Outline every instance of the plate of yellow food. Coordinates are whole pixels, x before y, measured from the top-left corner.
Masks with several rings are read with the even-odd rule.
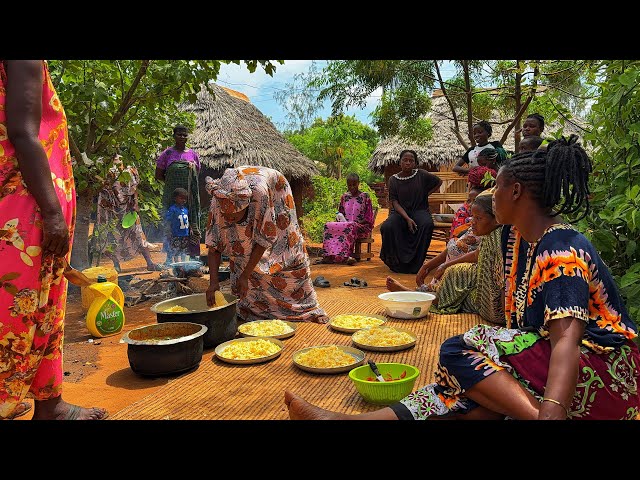
[[[341,314],[335,316],[330,319],[329,326],[333,329],[341,332],[352,333],[364,328],[367,328],[375,326],[380,326],[386,322],[386,317],[379,315],[360,313],[347,313]]]
[[[354,368],[363,364],[365,355],[361,350],[349,346],[339,345],[320,345],[301,349],[294,353],[292,358],[295,365],[301,369],[312,373],[325,374],[330,374],[347,372]]]
[[[295,334],[296,327],[295,323],[272,318],[271,320],[257,320],[244,323],[238,327],[238,332],[244,337],[267,337],[279,339],[289,338]]]
[[[266,337],[246,337],[231,340],[220,344],[214,350],[216,357],[225,362],[235,364],[252,364],[266,362],[275,359],[281,354],[284,344],[278,339]]]
[[[352,335],[352,341],[354,345],[365,350],[373,351],[386,352],[405,350],[414,346],[417,338],[414,333],[404,329],[386,326],[378,326],[359,330]]]

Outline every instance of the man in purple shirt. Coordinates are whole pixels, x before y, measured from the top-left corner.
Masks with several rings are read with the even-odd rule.
[[[188,253],[192,259],[199,259],[200,253],[200,202],[198,184],[198,174],[200,170],[200,162],[198,154],[193,150],[186,147],[188,135],[188,128],[182,125],[176,125],[173,130],[175,145],[164,150],[156,160],[156,170],[155,175],[156,179],[164,183],[161,214],[164,215],[173,202],[173,193],[176,188],[183,188],[189,192],[187,206],[189,212],[190,240]],[[167,254],[167,262],[169,262],[169,249],[165,238],[165,250]]]

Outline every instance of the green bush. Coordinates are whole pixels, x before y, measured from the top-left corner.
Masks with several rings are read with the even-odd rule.
[[[640,61],[604,61],[598,73],[600,77],[598,101],[591,108],[591,131],[583,135],[592,148],[593,174],[590,180],[591,198],[591,209],[589,215],[576,225],[590,239],[613,274],[630,315],[637,323],[640,318]]]
[[[346,180],[345,178],[338,180],[321,176],[316,176],[312,178],[314,194],[313,198],[303,198],[303,207],[305,214],[302,218],[302,222],[303,228],[308,238],[315,243],[322,243],[324,224],[331,221],[335,221],[335,217],[337,212],[341,196],[347,191]],[[369,193],[374,208],[379,207],[378,201],[376,195],[367,184],[361,181],[359,187],[361,191]]]

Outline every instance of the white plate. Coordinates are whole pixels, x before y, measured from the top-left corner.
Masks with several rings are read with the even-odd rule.
[[[385,316],[365,313],[343,313],[345,314],[336,315],[330,319],[329,326],[333,329],[337,331],[348,333],[352,333],[357,331],[362,328],[352,328],[335,325],[334,326],[333,322],[335,318],[341,315],[360,315],[368,317],[376,318],[384,321],[383,323],[377,326],[383,325],[387,320]]]
[[[276,358],[280,355],[284,347],[284,343],[277,339],[270,337],[247,337],[243,338],[235,339],[219,344],[214,351],[217,358],[227,363],[238,364],[252,364],[266,362]],[[259,339],[263,339],[279,346],[280,350],[273,354],[266,356],[250,359],[232,359],[224,357],[220,354],[229,344],[242,342],[253,341]]]
[[[364,364],[365,355],[363,351],[349,346],[339,345],[335,345],[336,346],[343,351],[354,357],[354,363],[344,366],[329,368],[324,368],[312,367],[300,364],[296,361],[296,357],[300,354],[308,351],[313,348],[333,346],[333,345],[319,345],[315,346],[309,347],[296,351],[292,356],[293,362],[298,368],[308,372],[322,374],[334,374],[347,372],[354,368]]]
[[[287,333],[275,335],[252,335],[248,333],[245,333],[240,330],[243,326],[250,324],[254,324],[268,322],[273,320],[255,320],[257,321],[248,322],[244,323],[238,327],[238,333],[244,337],[259,337],[281,339],[285,339],[290,337],[294,335],[297,327],[294,322],[282,321],[285,323],[291,328],[293,329],[292,331]]]
[[[406,333],[410,335],[413,339],[413,341],[405,344],[392,346],[381,346],[369,345],[358,342],[354,339],[352,334],[352,340],[353,344],[360,348],[364,350],[382,352],[391,352],[404,350],[413,347],[416,343],[417,338],[416,334],[410,331],[405,329],[392,327],[397,331]]]

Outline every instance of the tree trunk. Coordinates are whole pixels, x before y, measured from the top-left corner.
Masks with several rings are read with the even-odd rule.
[[[472,97],[472,91],[470,77],[469,66],[467,60],[463,60],[462,62],[465,85],[465,90],[467,102],[467,120],[468,136],[470,140],[472,146],[476,146],[475,140],[473,134],[473,120]]]
[[[90,218],[93,205],[92,199],[92,195],[88,190],[79,194],[77,200],[77,206],[75,230],[74,235],[72,251],[71,264],[77,269],[81,270],[90,267],[88,256],[89,225],[91,218]]]
[[[518,112],[519,112],[522,106],[522,92],[521,88],[522,76],[520,72],[520,62],[518,59],[516,62],[515,89],[514,93],[515,99],[515,111],[514,116],[516,117],[516,121],[514,125],[514,145],[515,153],[519,152],[519,145],[521,137],[520,128],[521,130],[521,116],[518,116]]]

